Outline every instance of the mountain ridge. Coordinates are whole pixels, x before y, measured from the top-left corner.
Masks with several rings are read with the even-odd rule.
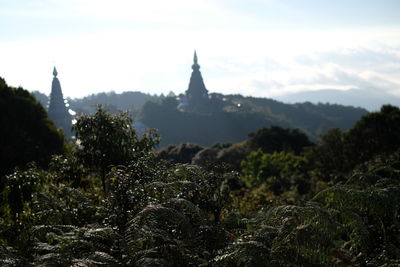
[[[317,140],[323,134],[331,128],[348,129],[359,119],[369,112],[365,109],[337,104],[322,103],[314,104],[309,102],[289,104],[269,98],[247,97],[240,95],[226,95],[215,93],[210,94],[209,100],[204,107],[185,111],[179,109],[180,99],[184,96],[153,96],[139,92],[131,92],[119,93],[110,92],[95,94],[81,99],[68,99],[69,107],[79,114],[92,113],[95,108],[96,104],[101,104],[114,113],[120,110],[129,110],[133,117],[135,122],[139,122],[142,128],[157,128],[162,138],[161,147],[173,144],[188,143],[194,143],[207,146],[217,143],[238,142],[245,140],[251,132],[255,132],[263,127],[276,126],[299,129],[306,134],[313,140]],[[46,101],[44,94],[34,94],[44,102]]]
[[[388,104],[400,106],[400,98],[394,95],[371,88],[363,89],[354,89],[344,90],[333,89],[326,88],[328,89],[311,90],[294,93],[290,93],[275,97],[278,100],[289,103],[296,103],[308,101],[314,103],[329,103],[355,106],[364,108],[370,111],[374,111],[379,110],[382,105]]]

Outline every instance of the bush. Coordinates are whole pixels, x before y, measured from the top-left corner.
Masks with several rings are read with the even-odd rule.
[[[285,189],[290,185],[284,184],[289,182],[289,178],[299,173],[303,173],[305,169],[305,160],[303,157],[294,155],[291,153],[282,152],[270,154],[266,154],[259,149],[249,154],[241,163],[242,169],[242,178],[247,186],[257,186],[271,177],[275,177],[281,184]]]

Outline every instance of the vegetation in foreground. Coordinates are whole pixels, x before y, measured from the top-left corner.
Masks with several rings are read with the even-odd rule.
[[[214,149],[225,150],[225,160],[237,155],[239,159],[224,164],[223,157],[216,163],[207,162],[207,156],[200,165],[176,163],[165,160],[158,160],[153,150],[159,138],[153,131],[139,137],[131,126],[130,119],[125,113],[111,115],[99,106],[95,114],[80,117],[74,128],[80,144],[66,144],[63,153],[54,156],[45,164],[24,164],[16,162],[14,170],[2,175],[0,234],[0,265],[11,266],[246,266],[396,266],[400,264],[400,223],[399,218],[400,196],[400,142],[399,138],[400,110],[392,106],[383,106],[381,112],[367,114],[348,131],[331,130],[315,145],[296,138],[285,139],[271,145],[271,134],[277,131],[290,136],[301,136],[298,132],[282,129],[265,129],[253,134],[245,144],[215,145]],[[305,145],[291,146],[300,142]]]

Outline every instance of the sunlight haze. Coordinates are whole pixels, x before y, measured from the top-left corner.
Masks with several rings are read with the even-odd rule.
[[[64,96],[73,98],[101,92],[140,91],[153,94],[183,93],[187,88],[191,71],[194,49],[198,52],[199,62],[207,89],[211,92],[269,97],[279,97],[289,93],[325,89],[347,90],[352,89],[380,91],[384,94],[400,97],[400,12],[400,2],[387,0],[383,1],[293,1],[255,0],[185,1],[181,0],[161,1],[156,0],[148,1],[63,0],[11,1],[0,0],[0,74],[11,86],[21,86],[31,91],[37,90],[46,94],[50,94],[53,65],[57,67]]]

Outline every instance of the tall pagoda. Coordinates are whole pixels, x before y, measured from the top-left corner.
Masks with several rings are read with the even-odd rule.
[[[52,87],[50,97],[50,101],[48,111],[48,115],[50,119],[52,119],[55,125],[63,130],[66,137],[71,137],[72,119],[69,113],[64,100],[59,79],[57,78],[58,72],[54,66],[53,72],[53,76]]]
[[[200,70],[200,65],[198,64],[198,60],[197,55],[195,50],[194,54],[194,58],[193,60],[194,62],[192,66],[192,72],[189,84],[189,86],[186,92],[187,99],[189,106],[194,107],[199,106],[203,106],[207,103],[208,99],[208,91],[205,86]]]

